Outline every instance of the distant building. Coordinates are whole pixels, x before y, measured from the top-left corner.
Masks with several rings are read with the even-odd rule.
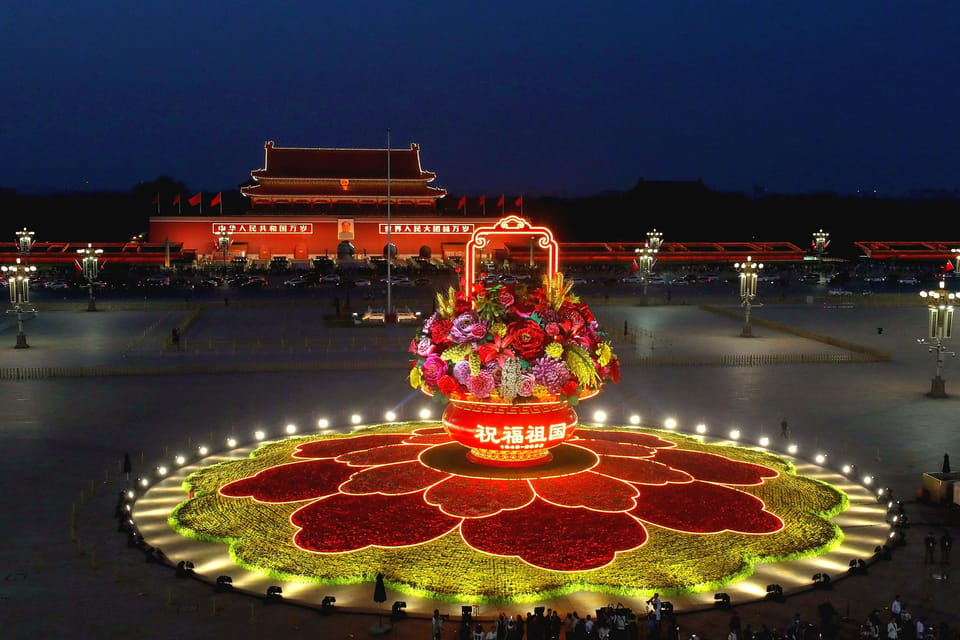
[[[431,214],[436,211],[438,201],[446,195],[445,189],[429,186],[437,175],[421,168],[418,144],[414,143],[407,149],[358,149],[290,148],[276,147],[273,141],[266,142],[263,168],[253,170],[250,175],[255,184],[241,188],[242,195],[250,199],[251,211],[296,211],[321,213],[384,214],[388,200],[398,215],[413,213]]]

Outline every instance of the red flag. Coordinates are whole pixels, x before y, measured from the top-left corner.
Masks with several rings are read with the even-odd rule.
[[[944,266],[944,270],[947,272],[953,271],[955,268],[952,263],[952,262],[948,260]]]
[[[523,197],[521,194],[515,201],[515,206],[518,207],[522,207],[523,201]]]
[[[457,210],[459,210],[464,209],[467,199],[466,201],[466,196],[462,196],[459,200],[457,206]]]
[[[502,208],[504,204],[504,197],[505,196],[501,195],[497,202],[497,207],[501,207]]]
[[[196,206],[201,203],[202,192],[198,192],[198,193],[188,199],[188,203],[192,206]]]
[[[212,199],[210,203],[211,207],[215,206],[221,203],[221,196],[222,192],[218,192]]]
[[[155,205],[159,203],[159,193],[157,193],[152,200],[151,203]]]
[[[635,258],[632,262],[631,267],[631,272],[635,272],[639,270],[639,268],[638,264]]]
[[[172,206],[176,206],[180,203],[181,199],[181,197],[179,191],[174,198],[172,202]]]
[[[485,205],[485,195],[481,195],[479,199],[479,205],[482,207],[486,206]]]

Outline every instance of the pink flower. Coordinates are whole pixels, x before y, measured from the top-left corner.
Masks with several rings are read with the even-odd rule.
[[[438,354],[432,353],[426,359],[422,367],[424,379],[429,386],[435,386],[442,375],[447,373],[448,364]]]
[[[493,375],[487,370],[481,370],[477,376],[471,376],[467,378],[466,386],[470,394],[478,398],[485,398],[489,397],[492,391],[496,386]]]

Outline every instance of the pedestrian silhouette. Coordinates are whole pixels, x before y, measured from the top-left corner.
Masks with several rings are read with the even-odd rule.
[[[787,438],[789,435],[789,427],[786,418],[783,418],[780,424],[781,430],[781,434],[783,438]]]
[[[950,465],[949,456],[946,452],[943,457],[942,473],[950,473]]]
[[[174,346],[179,348],[180,334],[178,328],[174,327],[172,330],[171,337],[172,343]]]

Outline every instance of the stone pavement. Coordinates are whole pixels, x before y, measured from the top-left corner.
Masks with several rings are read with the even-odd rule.
[[[5,420],[0,431],[5,460],[1,471],[5,496],[1,557],[6,573],[0,589],[0,621],[4,637],[93,638],[123,634],[142,638],[247,637],[364,637],[384,616],[372,607],[322,616],[314,609],[264,603],[262,598],[214,595],[208,584],[176,579],[169,568],[149,562],[115,530],[115,497],[124,480],[118,463],[130,452],[135,472],[179,451],[231,431],[262,426],[275,429],[290,421],[306,423],[322,415],[343,426],[350,412],[380,407],[414,411],[420,400],[403,381],[405,353],[394,353],[413,334],[410,326],[330,330],[312,308],[257,310],[233,306],[192,317],[189,305],[140,310],[49,310],[26,322],[29,349],[0,349],[0,371],[34,371],[35,377],[4,380]],[[777,436],[781,417],[788,417],[801,456],[825,450],[831,462],[850,461],[904,501],[911,521],[906,546],[895,549],[890,561],[871,561],[866,575],[835,579],[833,589],[791,594],[785,602],[734,603],[745,623],[782,628],[795,612],[816,624],[818,606],[828,600],[845,620],[841,628],[850,635],[873,607],[884,609],[898,592],[913,614],[959,629],[955,592],[941,565],[924,565],[920,541],[927,529],[960,535],[956,507],[917,502],[921,473],[938,470],[944,452],[957,451],[956,398],[926,398],[936,359],[915,341],[926,330],[923,308],[826,308],[822,305],[770,305],[754,309],[754,316],[889,352],[890,362],[812,362],[817,354],[837,353],[835,347],[755,325],[753,338],[741,338],[739,322],[689,306],[644,307],[612,304],[594,306],[605,327],[618,330],[618,350],[625,364],[621,385],[610,385],[580,413],[604,407],[614,421],[637,409],[652,427],[673,416],[684,429],[703,420],[717,435],[734,426],[751,433]],[[730,613],[720,610],[679,611],[680,637],[724,638]],[[428,621],[416,614],[395,623],[389,635],[399,638],[428,638]],[[181,350],[169,348],[169,329],[186,321]],[[15,325],[5,317],[0,342],[13,346]],[[950,394],[955,364],[948,355],[944,374]],[[444,636],[455,635],[454,614]],[[768,355],[769,360],[724,357]],[[810,363],[782,356],[810,356]],[[624,603],[640,611],[643,603]]]

